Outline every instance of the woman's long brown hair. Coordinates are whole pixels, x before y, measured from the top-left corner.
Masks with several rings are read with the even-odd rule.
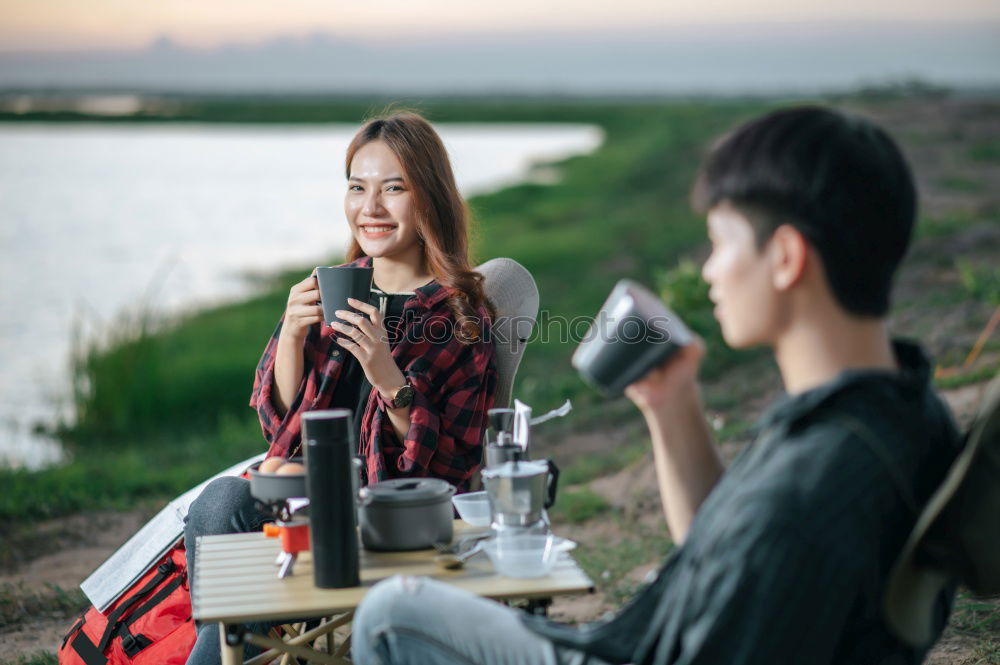
[[[479,307],[485,306],[491,319],[495,319],[495,309],[486,296],[483,286],[483,276],[471,269],[468,252],[469,210],[458,190],[446,150],[439,136],[427,120],[413,112],[401,112],[374,118],[368,121],[354,137],[346,153],[346,172],[349,179],[352,160],[360,148],[373,141],[382,141],[391,149],[403,167],[404,183],[411,189],[417,214],[418,233],[428,269],[438,282],[450,290],[448,303],[459,325],[456,332],[460,340],[467,343],[477,341],[481,335]],[[353,261],[365,254],[356,239],[352,239],[346,260]]]

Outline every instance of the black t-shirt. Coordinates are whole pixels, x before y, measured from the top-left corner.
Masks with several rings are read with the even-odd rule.
[[[353,427],[356,447],[360,441],[361,424],[372,386],[365,375],[362,367],[353,354],[344,350],[344,366],[332,397],[331,408],[345,408],[353,411]],[[416,296],[412,293],[386,293],[373,285],[368,302],[382,310],[391,348],[394,347],[401,332],[403,311],[406,302]]]

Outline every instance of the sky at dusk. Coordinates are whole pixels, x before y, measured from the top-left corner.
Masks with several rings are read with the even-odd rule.
[[[964,89],[1000,88],[1000,0],[823,0],[508,0],[501,2],[466,0],[69,0],[0,0],[0,88],[11,90],[100,90],[421,94],[425,93],[668,94],[809,93],[913,79]]]
[[[94,3],[77,0],[0,0],[0,52],[142,49],[165,35],[182,46],[209,49],[224,45],[257,43],[282,36],[300,36],[317,33],[372,42],[422,39],[430,36],[495,33],[601,33],[653,29],[664,27],[803,22],[868,22],[967,23],[1000,22],[1000,3],[995,0],[951,0],[945,3],[922,0],[841,0],[836,3],[794,0],[622,0],[616,2],[569,0],[507,0],[501,2],[458,0],[283,0],[100,0]]]

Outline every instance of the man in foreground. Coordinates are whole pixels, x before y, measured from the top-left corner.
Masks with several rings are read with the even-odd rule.
[[[696,374],[704,349],[700,342],[689,346],[625,391],[647,420],[667,525],[678,546],[655,581],[613,619],[579,629],[536,620],[428,579],[394,578],[376,586],[362,604],[354,621],[354,656],[357,663],[858,663],[919,663],[926,652],[906,647],[890,633],[881,615],[887,575],[923,504],[941,482],[960,445],[951,416],[930,388],[930,365],[918,346],[889,338],[886,322],[892,278],[908,246],[914,224],[916,197],[911,173],[894,142],[871,122],[827,109],[809,107],[778,111],[740,127],[712,150],[695,187],[695,203],[707,211],[712,253],[702,269],[726,343],[738,349],[767,344],[774,352],[787,394],[762,415],[755,440],[726,471],[705,425]],[[951,596],[945,592],[938,602],[937,633],[946,621]]]

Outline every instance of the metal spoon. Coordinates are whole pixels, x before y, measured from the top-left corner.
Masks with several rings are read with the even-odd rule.
[[[460,569],[464,566],[464,562],[482,550],[483,542],[479,541],[467,551],[461,554],[439,554],[434,557],[434,561],[441,567],[446,570],[453,570]]]

